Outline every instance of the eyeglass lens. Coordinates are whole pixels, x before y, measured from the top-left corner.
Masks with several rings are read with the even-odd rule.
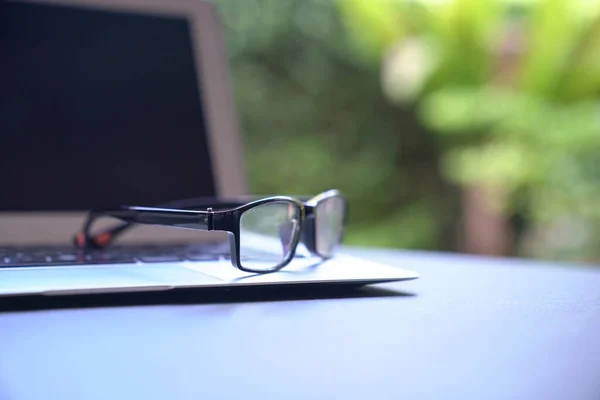
[[[330,257],[341,241],[344,227],[345,205],[345,201],[340,197],[333,197],[320,201],[315,210],[316,248],[319,255],[326,257]]]
[[[240,220],[240,259],[243,267],[254,271],[268,271],[276,268],[289,257],[294,242],[298,233],[298,227],[301,212],[300,207],[291,202],[283,201],[277,201],[263,204],[249,209],[242,214]]]

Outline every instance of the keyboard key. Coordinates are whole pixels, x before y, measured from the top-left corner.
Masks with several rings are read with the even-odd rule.
[[[184,259],[183,258],[177,255],[141,255],[139,258],[140,261],[148,263],[163,262],[170,262],[181,261]]]
[[[49,261],[50,257],[45,255],[37,254],[18,253],[7,256],[12,259],[13,262],[17,263],[21,262],[22,263],[44,263]]]
[[[55,261],[65,261],[63,262],[72,261],[76,261],[78,260],[78,256],[75,254],[57,254],[59,255],[52,256],[52,260]]]
[[[48,259],[44,258],[37,258],[25,255],[23,256],[6,256],[2,257],[0,265],[17,267],[18,266],[32,266],[36,265],[38,266],[47,264]]]
[[[2,257],[6,255],[13,254],[17,252],[16,249],[12,248],[0,247],[0,257]]]
[[[195,253],[189,253],[185,255],[185,259],[192,261],[215,261],[220,259],[221,255],[217,254]]]
[[[115,263],[135,263],[136,261],[135,257],[125,254],[106,252],[97,252],[86,254],[84,261],[86,263],[96,264]]]

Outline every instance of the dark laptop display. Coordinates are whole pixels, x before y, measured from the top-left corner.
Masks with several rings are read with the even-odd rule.
[[[214,195],[215,189],[194,59],[188,22],[183,18],[107,12],[89,9],[0,2],[0,183],[3,189],[0,198],[0,211],[85,210],[95,207],[124,204],[149,205],[180,198]]]

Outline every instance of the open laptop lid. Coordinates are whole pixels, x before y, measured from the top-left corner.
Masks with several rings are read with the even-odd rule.
[[[242,154],[220,23],[213,6],[201,1],[163,0],[11,0],[0,5],[0,137],[0,245],[47,242],[66,243],[80,226],[86,210],[94,207],[119,204],[155,204],[179,198],[206,196],[234,196],[246,193]],[[190,236],[190,232],[161,228],[160,237],[173,239]],[[133,230],[131,240],[157,236],[153,227]]]

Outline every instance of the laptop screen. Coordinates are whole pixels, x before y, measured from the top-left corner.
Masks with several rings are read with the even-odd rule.
[[[117,205],[151,205],[181,198],[216,195],[198,81],[188,22],[182,18],[98,11],[90,9],[5,2],[0,2],[0,186],[0,211],[65,211]]]

